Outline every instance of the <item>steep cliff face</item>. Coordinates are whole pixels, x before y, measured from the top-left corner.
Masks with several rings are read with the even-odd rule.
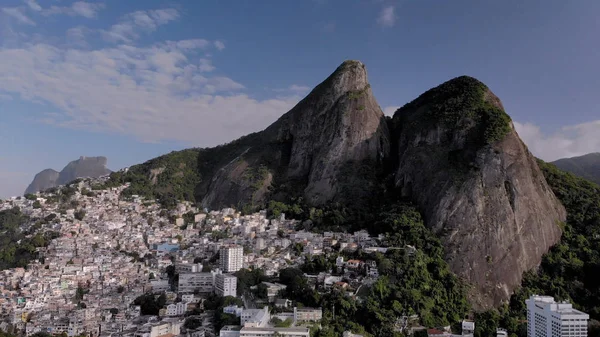
[[[75,179],[83,177],[99,177],[110,173],[111,171],[106,167],[107,163],[107,158],[102,156],[94,157],[87,157],[83,156],[76,160],[71,162],[64,167],[61,171],[57,180],[57,185],[61,185],[66,184]]]
[[[265,130],[246,136],[227,144],[213,148],[188,150],[169,154],[130,168],[130,175],[137,175],[139,179],[131,179],[145,184],[146,179],[151,187],[133,186],[132,190],[139,194],[143,191],[155,197],[159,194],[170,193],[177,197],[193,194],[194,200],[211,209],[233,206],[261,205],[270,198],[304,197],[310,204],[321,204],[332,201],[354,203],[366,200],[379,187],[376,176],[382,172],[382,163],[389,155],[389,132],[384,115],[373,96],[367,77],[365,66],[357,61],[346,61],[293,108]],[[191,167],[189,160],[195,161],[194,169],[196,173],[186,178],[179,166]],[[189,186],[196,181],[192,191],[176,191],[171,186]]]
[[[36,174],[33,180],[27,188],[24,193],[25,194],[34,193],[38,191],[42,191],[52,187],[57,186],[56,182],[59,176],[59,172],[52,169],[46,169]]]
[[[447,259],[453,271],[472,285],[471,298],[476,308],[484,309],[508,299],[511,292],[520,282],[522,273],[540,264],[541,256],[561,237],[560,222],[565,220],[565,211],[547,185],[534,159],[518,136],[500,101],[484,84],[470,77],[458,77],[427,92],[397,111],[389,129],[384,116],[372,94],[364,65],[357,61],[346,61],[291,110],[266,129],[215,148],[186,150],[172,153],[133,167],[123,181],[133,182],[129,192],[160,198],[166,195],[196,201],[209,208],[259,206],[271,199],[302,197],[314,206],[336,201],[361,211],[359,204],[386,195],[383,191],[397,191],[420,206],[427,223],[444,241]],[[386,184],[389,177],[393,177],[391,187]]]
[[[453,271],[473,285],[470,294],[473,305],[479,309],[488,308],[508,299],[513,289],[520,284],[522,273],[538,265],[543,254],[560,239],[561,231],[559,225],[566,217],[565,210],[548,186],[534,159],[516,133],[498,98],[482,83],[470,77],[459,77],[434,88],[397,111],[394,117],[394,136],[397,143],[397,158],[396,185],[403,194],[418,203],[423,210],[427,223],[442,239],[445,245],[447,259]]]
[[[68,164],[59,172],[52,169],[47,169],[37,174],[32,182],[25,191],[25,194],[38,192],[53,187],[66,184],[78,178],[85,177],[99,177],[111,173],[111,171],[106,167],[107,161],[107,157],[82,157],[77,160],[73,161]]]
[[[320,84],[304,99],[264,132],[271,141],[287,144],[286,152],[290,162],[285,163],[287,179],[307,181],[304,193],[309,202],[316,204],[349,197],[341,194],[342,189],[356,193],[353,198],[365,196],[374,185],[368,174],[356,174],[362,169],[376,171],[389,152],[389,134],[383,113],[373,96],[364,64],[357,61],[346,61],[330,76]]]

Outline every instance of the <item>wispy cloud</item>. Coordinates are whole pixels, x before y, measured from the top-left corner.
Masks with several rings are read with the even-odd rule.
[[[171,21],[176,20],[180,15],[176,9],[170,8],[165,9],[153,10],[144,10],[138,11],[125,15],[118,24],[113,25],[110,29],[103,32],[106,40],[113,42],[129,42],[138,38],[141,32],[151,32],[156,30],[158,26],[166,24]]]
[[[42,9],[42,7],[35,1],[37,0],[25,0],[25,2],[29,7],[31,9],[35,11],[41,11]]]
[[[20,23],[35,26],[36,24],[35,22],[23,13],[23,9],[20,7],[7,7],[1,9],[4,14],[9,16],[15,19]]]
[[[396,21],[395,8],[394,6],[387,6],[382,9],[379,16],[377,20],[377,23],[384,27],[393,27]]]
[[[202,58],[199,61],[199,65],[198,67],[199,71],[204,72],[209,72],[214,70],[216,68],[212,65],[212,61],[210,59]]]
[[[75,48],[62,49],[45,43],[29,44],[20,48],[0,49],[0,81],[5,92],[15,94],[32,101],[38,101],[53,107],[58,111],[55,115],[39,116],[39,121],[61,127],[129,135],[144,141],[178,140],[200,145],[214,145],[265,127],[293,106],[301,97],[295,92],[306,88],[301,86],[289,87],[293,91],[277,99],[257,100],[242,92],[246,86],[226,76],[206,76],[206,72],[215,68],[207,59],[196,58],[193,46],[202,47],[206,45],[202,39],[192,41],[173,41],[142,47],[123,45],[90,50]]]
[[[546,161],[553,161],[562,158],[577,156],[593,152],[600,152],[600,124],[600,120],[564,127],[553,133],[544,133],[539,126],[531,123],[524,123],[514,122],[515,127],[519,135],[534,155]]]
[[[83,26],[77,26],[79,27],[75,27],[68,29],[66,33],[68,41],[69,42],[76,45],[81,46],[86,46],[87,44],[86,39],[86,35],[92,31],[88,28]]]
[[[225,44],[221,41],[218,40],[214,42],[215,47],[220,51],[224,49],[225,48]]]
[[[307,86],[293,84],[286,88],[273,89],[273,91],[278,92],[287,93],[291,93],[297,95],[301,95],[305,94],[309,92],[311,88]]]
[[[87,18],[92,18],[96,17],[98,12],[106,6],[103,3],[95,2],[94,3],[82,1],[78,1],[69,6],[56,6],[54,5],[46,9],[42,9],[42,14],[47,15],[53,15],[62,14],[74,16],[81,16]]]

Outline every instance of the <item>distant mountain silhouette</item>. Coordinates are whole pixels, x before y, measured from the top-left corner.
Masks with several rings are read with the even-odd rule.
[[[572,173],[576,175],[594,182],[600,185],[600,153],[592,153],[576,157],[560,159],[556,161],[552,162],[552,164],[565,171]]]
[[[107,162],[107,158],[102,156],[96,157],[88,157],[82,156],[77,160],[73,161],[68,164],[59,172],[52,169],[46,169],[37,174],[34,178],[32,182],[25,191],[25,194],[38,192],[53,187],[66,184],[75,179],[83,177],[98,177],[112,173],[106,166]]]

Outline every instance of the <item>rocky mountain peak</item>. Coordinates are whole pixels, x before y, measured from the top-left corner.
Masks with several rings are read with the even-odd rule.
[[[561,230],[558,224],[566,218],[565,210],[549,188],[534,158],[518,136],[500,101],[485,84],[471,77],[461,76],[429,90],[397,111],[394,120],[398,151],[398,167],[395,175],[396,185],[404,196],[416,202],[423,210],[427,223],[442,239],[445,245],[447,259],[453,271],[475,286],[470,292],[472,304],[479,309],[488,308],[508,299],[510,294],[520,283],[522,273],[536,266],[545,252],[560,239]]]
[[[53,187],[66,184],[73,180],[83,177],[99,177],[110,173],[111,171],[106,167],[107,163],[107,158],[102,156],[92,157],[80,156],[79,159],[70,162],[59,172],[52,169],[46,169],[37,174],[32,182],[25,191],[25,194],[38,192]]]
[[[135,182],[146,182],[152,186],[152,197],[193,198],[204,206],[213,209],[230,206],[263,206],[270,200],[286,200],[302,197],[305,203],[318,206],[338,203],[352,209],[367,212],[374,210],[373,203],[398,201],[398,195],[418,205],[430,229],[441,238],[445,248],[445,257],[453,271],[471,285],[471,300],[476,309],[488,308],[505,301],[520,282],[523,272],[539,265],[542,255],[561,238],[560,222],[565,220],[565,211],[547,184],[535,160],[514,130],[501,102],[485,84],[470,76],[460,76],[429,90],[398,110],[388,124],[369,86],[366,67],[360,61],[345,61],[293,108],[265,130],[216,148],[181,151],[161,157],[130,169],[128,174],[137,176]],[[142,190],[147,187],[135,185],[132,190]]]

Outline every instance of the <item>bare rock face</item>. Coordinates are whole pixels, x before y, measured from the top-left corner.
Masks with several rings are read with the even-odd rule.
[[[89,177],[99,177],[110,173],[111,171],[106,167],[107,163],[107,158],[102,156],[94,157],[89,157],[81,156],[79,159],[71,162],[61,170],[56,184],[61,185],[66,184],[78,178]]]
[[[59,172],[52,169],[47,169],[37,174],[32,182],[25,191],[25,194],[38,192],[53,187],[66,184],[78,178],[89,177],[99,177],[111,173],[111,171],[106,167],[107,161],[107,157],[86,157],[82,156],[77,160],[73,161],[68,164]]]
[[[59,174],[60,173],[52,169],[46,169],[36,174],[33,180],[27,188],[23,194],[35,193],[38,191],[42,191],[52,187],[57,186],[56,184]]]
[[[476,309],[486,309],[509,299],[511,293],[520,284],[523,272],[533,268],[540,263],[542,255],[561,238],[559,223],[566,219],[566,212],[547,184],[534,159],[515,131],[499,100],[485,85],[473,78],[459,77],[434,88],[397,111],[394,117],[394,134],[397,140],[398,166],[396,173],[396,185],[405,197],[409,197],[421,206],[427,223],[443,240],[451,269],[473,286],[470,292],[471,302]]]
[[[258,204],[266,200],[267,195],[275,180],[287,188],[286,195],[303,196],[311,204],[321,204],[331,201],[346,201],[350,198],[357,200],[361,197],[366,197],[377,187],[373,176],[380,170],[382,161],[389,155],[389,133],[384,115],[373,96],[367,77],[365,66],[357,61],[346,61],[293,108],[265,130],[261,132],[225,145],[219,153],[223,159],[218,170],[211,171],[198,190],[205,207],[216,208],[233,205]]]
[[[451,80],[427,92],[397,111],[392,121],[388,123],[372,94],[364,65],[357,61],[346,61],[293,108],[265,130],[215,148],[186,150],[172,153],[131,168],[128,173],[147,178],[157,194],[171,194],[175,198],[188,198],[193,193],[193,199],[208,208],[262,206],[268,201],[301,197],[313,206],[336,202],[360,209],[360,202],[388,197],[397,198],[396,192],[418,204],[428,225],[444,241],[447,259],[453,271],[471,285],[471,302],[477,310],[501,304],[520,283],[523,272],[539,265],[542,255],[561,238],[560,222],[565,220],[565,211],[548,186],[534,159],[518,136],[499,99],[481,82],[465,76]]]
[[[359,197],[369,190],[371,183],[364,174],[358,175],[359,171],[375,170],[389,154],[389,133],[384,116],[372,93],[365,66],[360,61],[346,61],[331,75],[291,110],[265,131],[268,136],[276,141],[289,143],[289,161],[286,165],[286,176],[290,179],[306,180],[304,195],[311,203],[318,204],[340,198],[342,189],[355,191],[361,194],[352,197]]]

